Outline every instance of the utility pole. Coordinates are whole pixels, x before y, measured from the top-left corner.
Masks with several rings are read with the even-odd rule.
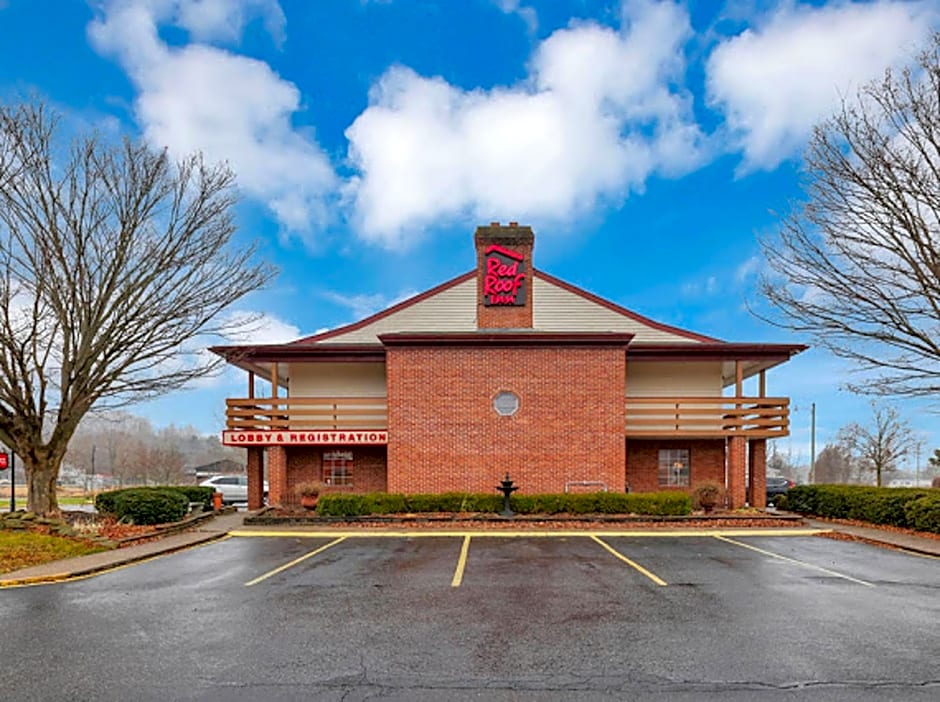
[[[809,484],[815,484],[815,455],[816,415],[816,404],[814,401],[811,405],[811,462],[809,476]]]

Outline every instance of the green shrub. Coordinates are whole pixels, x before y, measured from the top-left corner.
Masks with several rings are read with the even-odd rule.
[[[363,495],[352,493],[331,493],[322,495],[319,499],[317,506],[317,513],[323,516],[333,516],[337,517],[352,516],[359,516],[366,513],[364,509]]]
[[[692,504],[691,496],[685,492],[671,491],[662,492],[638,493],[630,493],[625,495],[627,508],[626,512],[642,515],[663,516],[678,516],[691,514]]]
[[[184,493],[178,490],[170,488],[137,488],[120,491],[114,500],[114,514],[118,519],[127,520],[140,525],[160,524],[178,521],[187,513],[189,506],[189,501]]]
[[[655,516],[690,515],[692,507],[690,496],[683,492],[671,492],[655,493],[607,493],[514,495],[511,499],[511,507],[517,514],[639,514]],[[354,494],[350,493],[333,493],[321,496],[317,510],[319,515],[338,517],[400,513],[472,512],[496,513],[502,510],[503,498],[500,494],[456,493],[403,495],[383,493]]]
[[[935,493],[920,497],[907,503],[905,509],[907,522],[916,529],[940,534],[940,494]]]
[[[839,485],[810,485],[791,488],[786,496],[790,511],[836,519],[850,519],[891,526],[921,528],[914,525],[908,507],[911,503],[930,496],[937,497],[937,490],[912,488],[882,488],[867,486]]]
[[[118,489],[99,493],[95,498],[94,502],[95,508],[99,513],[106,515],[115,515],[115,500],[118,495],[126,490],[124,489]]]
[[[787,494],[779,494],[774,497],[773,502],[774,506],[779,510],[789,510],[788,506],[789,502]]]
[[[204,510],[213,510],[213,500],[212,496],[216,490],[213,486],[201,486],[189,485],[187,486],[163,486],[163,489],[171,489],[176,490],[182,493],[186,496],[189,503],[201,503]]]
[[[95,498],[94,502],[96,510],[100,513],[117,517],[116,504],[119,496],[129,491],[151,491],[156,490],[160,491],[171,490],[176,491],[185,496],[187,501],[187,509],[190,502],[201,502],[205,509],[213,509],[212,498],[215,488],[208,486],[145,486],[117,489],[99,493]]]

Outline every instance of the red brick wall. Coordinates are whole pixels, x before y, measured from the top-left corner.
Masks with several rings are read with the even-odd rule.
[[[382,446],[292,446],[287,449],[288,455],[287,481],[288,503],[292,504],[297,501],[296,492],[297,486],[305,482],[322,482],[322,456],[325,451],[339,450],[353,452],[352,485],[334,490],[362,493],[367,492],[383,492],[387,490],[386,469],[386,448]]]
[[[626,443],[626,480],[632,492],[647,492],[673,489],[691,491],[699,482],[712,481],[725,485],[725,443],[723,439],[713,440],[644,440],[628,439]],[[680,487],[670,488],[658,486],[658,453],[659,449],[688,449],[690,453],[690,485],[689,489]]]
[[[477,328],[532,328],[533,308],[532,304],[533,282],[533,258],[534,236],[530,227],[513,225],[509,226],[500,226],[497,224],[486,227],[478,227],[475,233],[475,243],[477,254]],[[520,306],[508,305],[487,306],[483,304],[484,279],[485,275],[484,251],[491,243],[524,255],[521,271],[526,275],[525,292],[525,304]]]
[[[733,437],[728,440],[728,487],[729,506],[733,509],[744,507],[746,502],[746,473],[747,467],[746,458],[747,442],[744,437]]]
[[[491,492],[508,471],[524,493],[563,492],[567,480],[602,480],[613,490],[624,490],[624,419],[625,365],[623,349],[599,348],[509,348],[400,347],[387,349],[389,426],[388,465],[388,490],[392,492],[440,492],[449,490]],[[493,398],[501,391],[513,391],[521,398],[518,412],[512,416],[498,416],[493,408]]]
[[[749,482],[749,496],[748,501],[751,506],[762,509],[766,507],[766,439],[751,439],[748,444]]]
[[[260,509],[263,505],[263,459],[264,449],[261,447],[246,448],[247,454],[248,503],[248,510]]]
[[[287,467],[287,457],[286,448],[282,446],[270,446],[266,449],[268,462],[269,500],[269,505],[279,505],[286,504],[288,498]]]

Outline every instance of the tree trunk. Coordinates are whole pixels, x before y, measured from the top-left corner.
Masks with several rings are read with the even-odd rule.
[[[60,514],[56,492],[56,487],[61,459],[56,460],[50,458],[44,461],[25,461],[25,468],[27,487],[27,509],[32,512],[48,516],[54,516]]]
[[[27,453],[23,458],[23,467],[26,474],[26,508],[31,512],[48,516],[56,516],[60,514],[59,501],[56,495],[56,484],[59,478],[59,469],[65,456],[65,448],[60,448],[47,444],[39,450]]]

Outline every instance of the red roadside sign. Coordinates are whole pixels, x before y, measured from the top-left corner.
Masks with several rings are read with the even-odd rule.
[[[8,468],[8,461],[9,457],[7,452],[0,452],[0,470],[4,470]]]

